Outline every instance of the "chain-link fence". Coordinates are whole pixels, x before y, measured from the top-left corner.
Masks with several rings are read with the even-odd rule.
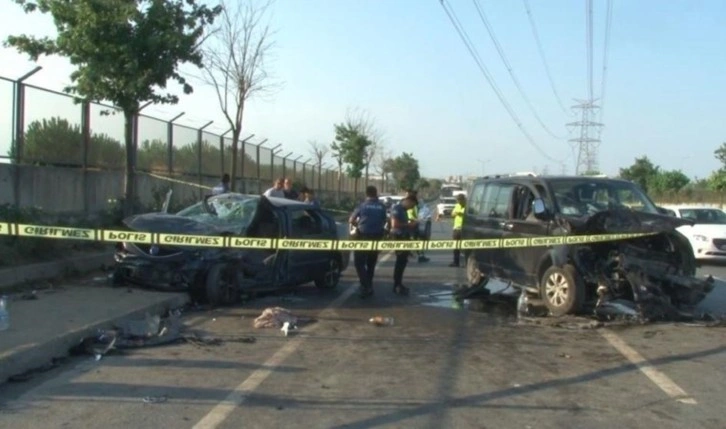
[[[13,189],[0,192],[2,200],[20,205],[36,205],[53,211],[57,203],[65,208],[100,209],[108,200],[122,195],[124,171],[127,161],[125,138],[127,128],[123,113],[109,106],[77,100],[66,94],[29,85],[22,82],[0,77],[0,99],[7,101],[0,106],[0,168],[4,169],[1,177],[12,177]],[[222,136],[206,130],[176,123],[181,115],[166,120],[139,114],[128,127],[135,149],[133,160],[138,173],[148,173],[157,179],[166,178],[196,186],[214,186],[224,173],[232,175],[233,141],[229,132]],[[236,190],[249,193],[259,193],[270,187],[276,178],[290,177],[296,184],[314,189],[326,201],[346,201],[361,196],[367,183],[380,186],[380,181],[360,179],[356,191],[353,178],[318,165],[316,160],[309,159],[259,137],[247,138],[243,135],[238,141],[237,166],[233,179]],[[69,188],[85,190],[84,195],[56,195],[39,188],[46,177],[48,181],[56,177],[77,181]],[[139,194],[152,191],[141,185],[137,185]],[[163,185],[155,182],[153,192]]]

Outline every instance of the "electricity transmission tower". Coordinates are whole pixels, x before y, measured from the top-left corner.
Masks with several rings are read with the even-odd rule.
[[[594,99],[586,100],[582,100],[576,99],[577,105],[572,106],[572,108],[581,110],[581,119],[575,122],[567,123],[567,127],[580,127],[579,137],[568,140],[576,144],[576,154],[575,175],[582,174],[598,171],[597,152],[600,142],[598,129],[604,124],[592,121],[596,116],[596,112],[599,108]]]

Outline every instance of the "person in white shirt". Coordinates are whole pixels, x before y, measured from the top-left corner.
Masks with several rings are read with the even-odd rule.
[[[284,182],[282,178],[279,178],[274,182],[274,186],[270,188],[263,193],[264,196],[269,197],[285,198],[285,194],[283,186]]]

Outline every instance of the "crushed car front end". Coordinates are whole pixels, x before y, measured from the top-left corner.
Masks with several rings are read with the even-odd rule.
[[[694,309],[714,287],[713,278],[696,278],[696,263],[690,243],[676,228],[688,222],[667,216],[643,213],[630,210],[614,210],[597,213],[578,225],[571,223],[566,228],[577,234],[599,234],[642,233],[647,235],[630,239],[587,244],[566,246],[567,261],[573,265],[585,283],[589,301],[594,304],[594,313],[600,315],[629,314],[648,320],[676,320],[694,317]]]
[[[133,231],[161,234],[190,235],[189,240],[178,242],[171,241],[167,244],[144,244],[128,242],[117,242],[115,252],[115,265],[111,280],[114,285],[128,283],[151,289],[165,291],[188,291],[202,279],[211,266],[217,263],[240,260],[244,257],[245,249],[233,249],[217,247],[220,236],[241,235],[255,213],[258,202],[257,198],[236,194],[212,196],[175,214],[162,212],[141,214],[128,217],[123,221],[126,227]]]

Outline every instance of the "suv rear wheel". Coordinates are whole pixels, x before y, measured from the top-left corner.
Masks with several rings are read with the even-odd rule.
[[[540,281],[540,293],[542,299],[553,316],[562,316],[576,313],[581,309],[585,296],[585,289],[584,284],[577,274],[574,266],[568,264],[562,267],[552,266],[545,271]]]

